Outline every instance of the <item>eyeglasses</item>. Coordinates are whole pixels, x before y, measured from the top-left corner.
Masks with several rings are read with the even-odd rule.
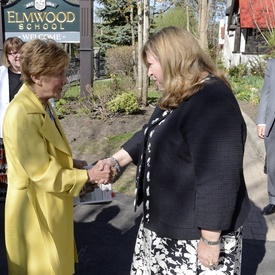
[[[12,55],[14,57],[18,55],[20,53],[18,52],[12,52],[8,53],[8,55]]]

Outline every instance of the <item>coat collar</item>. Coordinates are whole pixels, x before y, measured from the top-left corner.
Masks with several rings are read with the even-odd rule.
[[[62,127],[58,118],[50,103],[48,101],[48,105],[54,117],[55,122],[51,120],[50,116],[34,93],[33,93],[24,83],[19,92],[16,96],[22,96],[27,98],[26,103],[27,104],[26,109],[28,114],[41,114],[43,118],[41,127],[39,131],[43,137],[47,140],[55,147],[69,155],[72,155],[72,153],[66,137]]]
[[[166,119],[166,117],[174,110],[161,110],[157,105],[156,109],[156,113],[155,111],[154,116],[152,116],[152,118],[148,124],[148,127],[150,127],[160,123],[165,119]]]

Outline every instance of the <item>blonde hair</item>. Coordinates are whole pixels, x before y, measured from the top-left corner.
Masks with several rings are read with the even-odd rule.
[[[163,72],[164,86],[164,94],[159,106],[163,109],[172,108],[177,108],[180,103],[184,100],[186,100],[200,90],[202,86],[201,79],[203,73],[207,72],[222,79],[229,85],[228,82],[222,74],[218,73],[214,63],[205,51],[200,46],[196,38],[190,32],[173,26],[164,28],[152,36],[144,45],[142,51],[142,59],[145,65],[148,67],[147,58],[148,53],[152,54],[160,63]]]
[[[34,39],[24,44],[20,51],[21,77],[23,82],[30,85],[34,83],[31,77],[34,76],[49,75],[57,73],[64,70],[68,68],[70,60],[70,56],[68,54],[58,43],[51,39],[44,40],[38,39]]]
[[[10,64],[8,58],[8,54],[12,52],[19,52],[24,43],[20,38],[16,37],[10,37],[6,39],[3,46],[2,63],[4,66],[9,67],[10,67]]]

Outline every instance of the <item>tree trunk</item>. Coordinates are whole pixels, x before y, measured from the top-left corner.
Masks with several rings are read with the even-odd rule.
[[[144,22],[143,35],[143,43],[147,43],[145,42],[148,41],[149,37],[150,21],[150,15],[149,0],[144,0],[144,8],[143,13],[144,19],[143,17]],[[147,70],[146,66],[143,65],[143,77],[142,96],[142,103],[145,107],[147,104],[148,93],[149,79],[147,75]]]
[[[141,100],[142,98],[142,94],[143,76],[143,71],[141,58],[140,53],[142,48],[143,42],[143,38],[142,31],[143,27],[142,12],[142,0],[137,0],[138,16],[138,80],[137,82],[138,96]]]
[[[190,28],[189,17],[189,7],[187,2],[186,9],[186,29],[189,33],[190,32]]]
[[[201,46],[203,49],[208,50],[208,40],[207,36],[208,22],[208,0],[199,0],[199,19],[198,26],[199,38]]]
[[[133,7],[131,7],[130,18],[131,33],[132,45],[132,54],[134,77],[136,84],[137,82],[137,75],[136,52],[135,38],[134,23]]]

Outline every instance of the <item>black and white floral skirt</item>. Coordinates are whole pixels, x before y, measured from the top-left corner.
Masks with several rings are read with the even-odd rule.
[[[6,176],[7,164],[5,154],[4,143],[3,145],[3,140],[4,139],[0,138],[0,189],[6,189],[7,181],[7,174]]]
[[[223,235],[221,241],[221,247],[219,263],[215,270],[211,270],[201,265],[197,258],[197,245],[200,240],[179,240],[157,237],[156,233],[145,228],[144,228],[142,220],[139,230],[136,242],[131,269],[131,275],[151,275],[155,274],[168,275],[239,275],[241,271],[242,241],[242,227],[236,231],[227,235]]]

